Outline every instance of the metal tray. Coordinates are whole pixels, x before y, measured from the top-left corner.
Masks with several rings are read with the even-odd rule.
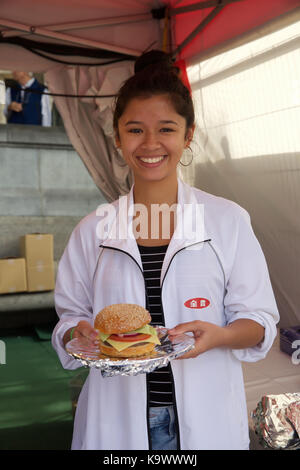
[[[132,376],[144,373],[148,373],[158,368],[165,367],[171,361],[181,356],[191,350],[194,346],[194,338],[186,334],[178,336],[171,342],[167,335],[168,330],[164,327],[156,327],[159,339],[161,340],[161,345],[156,345],[154,350],[149,355],[132,358],[120,358],[110,357],[101,353],[98,345],[90,341],[86,338],[75,338],[66,344],[66,350],[72,357],[81,362],[83,366],[100,369],[103,377],[109,377],[117,375],[123,375]]]

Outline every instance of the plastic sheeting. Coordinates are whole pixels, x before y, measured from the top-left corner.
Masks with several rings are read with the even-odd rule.
[[[84,163],[96,185],[109,202],[113,201],[120,195],[128,192],[133,182],[131,171],[115,146],[114,137],[112,112],[113,98],[85,98],[85,96],[114,95],[118,91],[120,80],[125,81],[132,73],[133,66],[131,62],[123,62],[105,67],[57,67],[47,72],[45,76],[48,85],[51,92],[59,94],[72,94],[84,97],[75,99],[63,96],[54,98],[57,108],[63,120],[65,129],[74,147]]]
[[[300,291],[299,287],[300,271],[300,151],[299,129],[300,115],[300,69],[294,65],[300,63],[300,21],[267,36],[187,68],[195,103],[197,127],[193,146],[194,160],[192,165],[181,170],[189,183],[206,191],[235,201],[250,212],[253,226],[267,259],[273,286],[281,317],[281,326],[290,326],[300,323]]]

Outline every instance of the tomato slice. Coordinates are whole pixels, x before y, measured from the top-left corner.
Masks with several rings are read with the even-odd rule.
[[[150,335],[139,333],[140,334],[135,334],[131,336],[121,336],[114,334],[113,334],[108,338],[115,341],[124,342],[131,342],[142,341],[147,339],[151,337],[151,335]]]

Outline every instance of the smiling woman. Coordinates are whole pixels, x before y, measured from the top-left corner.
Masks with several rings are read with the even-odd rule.
[[[191,187],[177,177],[177,166],[184,150],[193,138],[194,126],[193,105],[189,90],[184,86],[168,54],[158,51],[151,51],[137,60],[135,75],[125,82],[118,95],[114,115],[115,138],[124,159],[133,171],[134,183],[129,194],[109,205],[113,210],[108,222],[109,236],[97,238],[96,229],[98,224],[97,211],[84,218],[74,230],[58,268],[55,302],[60,321],[53,334],[53,343],[65,367],[77,367],[65,351],[65,345],[70,339],[70,331],[74,331],[74,337],[96,338],[98,334],[93,327],[93,320],[103,308],[116,304],[136,304],[148,310],[152,319],[151,326],[165,325],[173,342],[181,332],[194,334],[195,346],[191,353],[148,374],[126,377],[103,378],[98,370],[91,369],[88,380],[81,393],[76,411],[72,449],[148,449],[152,450],[231,449],[240,450],[249,448],[249,437],[241,361],[255,361],[265,357],[273,342],[279,316],[263,254],[251,227],[249,214],[236,203]],[[117,226],[123,228],[128,226],[130,235],[122,238],[112,234]],[[148,232],[144,237],[138,229],[146,213]],[[165,215],[169,215],[169,235],[163,234]],[[115,432],[107,433],[107,421]]]

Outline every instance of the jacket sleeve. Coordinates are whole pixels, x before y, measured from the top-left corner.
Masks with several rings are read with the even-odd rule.
[[[93,320],[92,303],[92,297],[90,275],[88,268],[88,254],[84,244],[79,223],[72,233],[58,266],[58,270],[54,295],[55,305],[56,310],[59,320],[52,334],[52,344],[58,355],[63,367],[67,369],[75,369],[81,367],[80,362],[75,360],[66,352],[62,341],[65,333],[69,328],[76,326],[79,321],[84,320],[92,324]]]
[[[260,245],[252,229],[249,214],[243,208],[239,219],[234,258],[231,271],[228,279],[224,302],[225,310],[226,323],[229,324],[239,319],[250,319],[255,321],[265,328],[265,336],[261,343],[254,347],[237,350],[232,350],[233,354],[241,361],[254,362],[264,358],[272,345],[277,333],[276,324],[279,320],[279,315],[270,279],[266,261]]]

